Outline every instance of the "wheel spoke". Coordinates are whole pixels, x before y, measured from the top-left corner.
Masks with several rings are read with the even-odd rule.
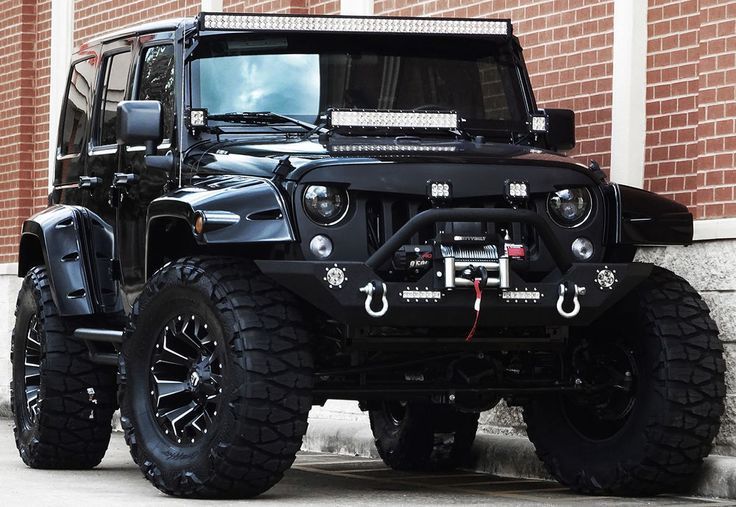
[[[158,398],[159,400],[164,397],[176,394],[187,391],[190,386],[185,382],[170,380],[160,380],[156,379],[157,386]]]
[[[158,362],[166,363],[185,366],[189,364],[190,360],[189,358],[173,350],[168,343],[168,328],[165,332],[161,351],[158,355]]]
[[[40,378],[40,369],[39,365],[30,363],[25,363],[25,370],[24,375],[27,385],[30,379]]]
[[[159,415],[161,417],[168,419],[175,436],[180,436],[179,424],[188,416],[194,412],[199,406],[193,401],[186,405],[169,411]],[[183,430],[185,425],[181,425]]]

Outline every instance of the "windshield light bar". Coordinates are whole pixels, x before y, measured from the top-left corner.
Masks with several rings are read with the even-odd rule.
[[[427,112],[352,110],[329,110],[328,115],[328,123],[330,127],[341,128],[409,128],[436,129],[456,129],[458,124],[458,117],[456,112]]]
[[[376,17],[326,16],[264,15],[236,14],[216,14],[204,13],[201,17],[201,28],[212,30],[284,31],[350,32],[369,33],[375,32],[384,33],[469,35],[485,35],[506,36],[511,34],[510,20],[414,18]]]

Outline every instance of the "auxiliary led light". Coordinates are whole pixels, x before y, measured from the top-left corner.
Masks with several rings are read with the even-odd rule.
[[[483,35],[506,36],[512,32],[509,20],[501,20],[414,18],[323,16],[319,17],[276,15],[203,14],[202,29],[219,30],[280,31],[352,32],[372,33],[435,34],[466,35]]]
[[[207,109],[190,109],[189,121],[190,127],[205,127],[207,124]]]
[[[506,197],[509,201],[513,203],[517,203],[522,202],[528,199],[529,195],[529,183],[522,181],[513,181],[507,180],[505,183]]]
[[[535,132],[547,132],[548,128],[547,121],[547,116],[532,116],[531,129]]]
[[[328,114],[328,122],[331,127],[360,128],[415,128],[438,129],[457,129],[458,119],[457,113],[452,112],[414,112],[359,110],[331,110]]]

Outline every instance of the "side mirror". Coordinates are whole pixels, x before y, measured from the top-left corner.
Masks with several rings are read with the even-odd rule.
[[[574,111],[566,109],[544,109],[547,119],[547,132],[545,137],[548,148],[555,151],[566,151],[574,148],[576,143],[575,132],[575,115]]]
[[[133,101],[122,101],[118,104],[116,124],[118,145],[145,145],[147,155],[155,155],[156,149],[163,139],[162,107],[159,101],[135,100]]]

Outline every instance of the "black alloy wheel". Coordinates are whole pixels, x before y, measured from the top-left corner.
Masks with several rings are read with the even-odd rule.
[[[220,407],[224,362],[224,354],[222,346],[210,331],[209,326],[202,316],[194,315],[177,315],[166,324],[161,331],[152,356],[150,379],[150,390],[151,402],[159,425],[166,436],[174,443],[194,443],[211,429]]]
[[[24,350],[24,381],[22,386],[20,386],[24,394],[24,412],[21,419],[26,423],[27,427],[31,427],[37,423],[41,404],[40,391],[41,338],[41,332],[39,324],[38,316],[35,312],[31,317],[27,326],[27,332]]]

